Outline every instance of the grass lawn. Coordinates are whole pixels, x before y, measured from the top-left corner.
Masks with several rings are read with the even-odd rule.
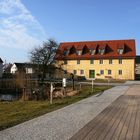
[[[44,114],[58,109],[68,105],[76,102],[80,100],[88,97],[97,93],[101,91],[103,91],[112,87],[104,86],[94,86],[94,91],[92,94],[91,90],[91,87],[87,86],[85,86],[79,93],[75,95],[70,97],[66,97],[62,99],[55,99],[53,100],[53,104],[51,105],[48,100],[44,101],[24,101],[6,102],[0,102],[0,130],[2,130],[9,127],[13,126],[25,121],[32,119],[36,117]]]

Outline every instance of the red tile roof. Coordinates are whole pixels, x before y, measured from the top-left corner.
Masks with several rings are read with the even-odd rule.
[[[134,39],[130,39],[128,40],[116,40],[98,41],[94,41],[76,42],[66,42],[60,43],[60,45],[56,54],[55,59],[57,60],[61,60],[65,59],[69,60],[80,59],[92,59],[90,58],[98,59],[102,58],[106,59],[111,58],[135,58],[136,56],[135,41]],[[80,49],[82,50],[86,45],[87,50],[88,49],[85,53],[81,55],[77,55],[76,52],[70,54],[65,56],[64,53],[64,49],[65,51],[68,47],[69,49],[74,47],[76,51]],[[105,54],[102,55],[98,53],[99,49],[102,49],[105,48]],[[118,54],[118,49],[120,48],[124,48],[124,53],[122,54]],[[90,49],[95,49],[96,51],[97,52],[93,55],[90,55]]]

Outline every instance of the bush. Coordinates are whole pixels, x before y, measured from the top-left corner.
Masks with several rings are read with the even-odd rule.
[[[76,80],[81,81],[82,81],[86,80],[85,76],[77,76]]]

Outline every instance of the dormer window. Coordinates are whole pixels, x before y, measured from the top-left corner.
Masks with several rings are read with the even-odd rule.
[[[77,52],[77,55],[81,55],[82,53],[81,49],[80,51],[79,49]]]
[[[64,56],[68,55],[70,51],[69,48],[68,50],[64,50]]]
[[[119,48],[118,50],[118,54],[123,54],[124,50],[123,48]]]
[[[90,51],[90,55],[94,55],[96,51],[95,49],[91,49]]]
[[[117,51],[119,52],[117,53],[121,55],[124,54],[125,49],[126,45],[127,44],[120,44]]]
[[[105,48],[101,49],[99,49],[99,54],[103,55],[104,53],[105,55]]]

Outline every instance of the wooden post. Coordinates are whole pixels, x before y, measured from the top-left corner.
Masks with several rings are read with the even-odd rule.
[[[23,89],[23,101],[25,101],[25,86]]]
[[[109,77],[108,80],[108,86],[109,88],[110,81]]]
[[[63,87],[63,94],[65,98],[66,96],[66,87]]]
[[[50,87],[51,85],[50,90],[50,104],[52,104],[53,96],[53,85],[51,81],[51,83]]]
[[[92,78],[92,92],[93,92],[94,80]]]
[[[75,89],[74,80],[74,75],[75,74],[71,73],[72,84],[73,90]]]
[[[73,90],[75,90],[74,79],[75,78],[72,79],[73,83]]]
[[[63,78],[62,84],[63,86],[63,91],[64,91],[63,95],[66,96],[66,78]]]
[[[108,88],[110,84],[110,82],[112,77],[110,76],[105,76],[106,79],[107,77],[108,84]]]
[[[80,84],[80,91],[81,89],[81,82]]]

